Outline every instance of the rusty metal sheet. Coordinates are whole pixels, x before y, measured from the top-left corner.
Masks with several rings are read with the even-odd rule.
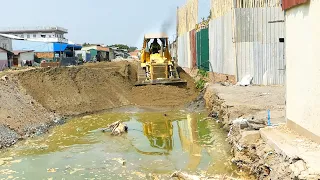
[[[190,44],[191,60],[191,68],[197,67],[196,66],[197,62],[196,51],[196,32],[197,31],[193,30],[189,32],[190,40]]]
[[[282,0],[282,8],[283,10],[287,10],[288,9],[296,6],[302,4],[306,3],[310,0]]]

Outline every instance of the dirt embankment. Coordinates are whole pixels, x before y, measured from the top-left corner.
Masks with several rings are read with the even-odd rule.
[[[38,134],[47,130],[52,124],[64,122],[62,116],[69,116],[95,112],[128,105],[146,106],[155,107],[181,107],[196,98],[198,93],[193,81],[184,71],[180,72],[182,78],[188,80],[188,86],[183,88],[172,86],[159,85],[135,87],[136,77],[136,64],[125,61],[120,62],[96,63],[73,67],[47,68],[42,68],[8,74],[9,80],[0,82],[0,147],[13,145],[17,140],[33,134]]]
[[[20,88],[16,78],[10,75],[8,81],[0,80],[0,149],[6,147],[10,146],[16,143],[19,139],[27,137],[33,134],[40,133],[46,131],[47,127],[52,125],[54,123],[59,123],[63,120],[57,115],[46,110],[42,105],[37,102],[30,96],[26,94],[24,90]]]
[[[271,110],[271,119],[272,123],[277,124],[284,123],[285,109],[285,92],[284,87],[265,87],[253,86],[249,87],[231,86],[223,86],[215,84],[217,85],[209,85],[206,91],[205,96],[206,104],[211,112],[210,116],[214,118],[219,122],[223,124],[223,128],[228,132],[228,140],[232,147],[231,151],[234,157],[232,161],[241,168],[248,171],[259,179],[290,179],[294,177],[289,165],[296,160],[288,159],[278,154],[261,139],[259,129],[266,126],[267,118],[267,109]]]
[[[63,115],[73,115],[98,111],[127,105],[150,106],[159,106],[174,107],[181,106],[193,100],[197,95],[197,91],[191,78],[182,71],[181,74],[183,78],[188,80],[188,84],[187,88],[181,88],[173,86],[156,85],[135,87],[134,84],[136,81],[136,64],[126,62],[116,62],[91,64],[84,66],[47,69],[39,69],[26,72],[19,74],[19,80],[28,93],[44,106],[45,108]]]

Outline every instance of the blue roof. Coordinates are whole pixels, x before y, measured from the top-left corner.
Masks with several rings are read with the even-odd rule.
[[[69,48],[73,48],[81,50],[80,49],[83,47],[81,46],[72,44],[60,43],[53,43],[53,49],[55,52],[58,51],[66,51],[64,50],[68,47]]]
[[[65,51],[66,48],[73,48],[76,50],[81,50],[82,46],[71,44],[61,43],[43,42],[34,41],[18,40],[12,40],[13,51],[14,50],[33,50],[36,52],[52,52]]]

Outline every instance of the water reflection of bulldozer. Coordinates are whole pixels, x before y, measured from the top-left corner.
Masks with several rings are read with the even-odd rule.
[[[172,139],[173,133],[173,126],[171,122],[172,121],[163,121],[161,122],[149,122],[143,123],[143,132],[145,136],[149,139],[150,145],[151,147],[160,149],[165,150],[168,152],[172,150],[173,148],[173,137]]]

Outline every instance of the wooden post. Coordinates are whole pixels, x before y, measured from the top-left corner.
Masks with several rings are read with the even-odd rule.
[[[235,18],[236,14],[235,15],[236,0],[231,0],[233,1],[232,4],[231,12],[232,14],[232,31],[233,35],[232,38],[233,48],[234,54],[233,52],[235,67],[235,80],[238,81],[238,69],[237,54],[236,37],[236,22]]]

